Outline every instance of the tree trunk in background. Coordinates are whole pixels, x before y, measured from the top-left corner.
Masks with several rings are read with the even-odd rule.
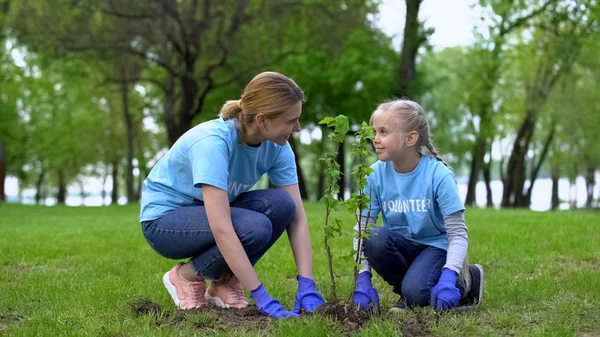
[[[4,142],[0,138],[0,202],[2,202],[6,200],[5,186],[6,176],[6,155]]]
[[[407,97],[413,99],[416,93],[415,87],[416,71],[416,56],[419,48],[426,39],[426,36],[420,36],[420,25],[418,17],[420,5],[423,0],[406,0],[406,16],[404,33],[398,77],[398,95],[401,97]]]
[[[45,169],[42,163],[41,165],[40,172],[36,181],[36,185],[35,204],[39,206],[41,199],[42,201],[42,191],[41,191],[45,173]]]
[[[552,179],[552,185],[551,206],[551,210],[557,210],[559,206],[559,201],[560,203],[559,197],[558,190],[560,174],[560,170],[558,166],[553,166],[551,171]]]
[[[118,194],[119,184],[118,180],[119,174],[119,161],[120,160],[116,159],[115,160],[112,164],[112,177],[113,183],[111,195],[111,204],[117,205],[118,203]]]
[[[105,204],[105,200],[107,192],[105,187],[109,173],[108,171],[108,167],[106,164],[104,167],[104,173],[102,176],[102,188],[101,192],[102,202],[103,207]]]
[[[593,206],[593,191],[595,183],[595,167],[588,167],[586,173],[585,179],[586,183],[587,198],[586,203],[586,208],[591,209]]]
[[[308,196],[305,182],[302,169],[300,164],[299,153],[297,152],[296,141],[293,137],[290,137],[288,141],[295,155],[295,162],[297,170],[298,182],[301,197],[303,200],[307,200]]]
[[[492,195],[491,182],[491,159],[490,157],[490,162],[484,164],[483,173],[485,183],[486,191],[486,206],[489,207],[494,207]]]
[[[129,83],[124,79],[121,83],[122,104],[127,136],[127,155],[126,176],[127,198],[127,202],[130,203],[137,202],[138,199],[134,190],[133,164],[134,148],[134,134],[132,117],[129,110]]]
[[[336,161],[340,166],[340,170],[341,174],[339,179],[338,181],[339,191],[337,196],[340,201],[344,199],[344,194],[346,185],[345,182],[345,142],[343,142],[339,144],[339,146]]]
[[[66,185],[65,180],[64,173],[63,169],[59,169],[58,172],[58,187],[57,200],[57,204],[65,204],[66,196]]]
[[[528,111],[528,112],[518,131],[511,154],[508,161],[505,177],[503,184],[504,188],[503,190],[502,207],[517,207],[522,196],[523,187],[525,180],[525,159],[534,130],[537,118],[534,117],[535,111]]]
[[[552,123],[551,128],[547,137],[544,144],[540,158],[537,164],[535,164],[530,175],[530,184],[524,196],[522,204],[516,206],[526,208],[530,207],[533,187],[537,179],[540,170],[542,165],[543,164],[548,153],[549,149],[554,137],[556,127],[555,123]]]
[[[467,192],[465,201],[465,205],[470,206],[475,205],[476,201],[476,185],[478,181],[480,171],[483,165],[485,153],[485,140],[481,138],[477,138],[475,145],[472,152],[472,156],[471,169],[467,188]]]

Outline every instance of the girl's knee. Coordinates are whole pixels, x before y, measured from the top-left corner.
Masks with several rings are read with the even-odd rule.
[[[364,251],[365,255],[368,259],[380,257],[386,254],[389,250],[388,245],[388,229],[384,227],[374,227],[369,230],[368,238],[365,243]]]
[[[421,307],[428,306],[430,302],[431,289],[427,285],[422,282],[418,280],[410,279],[405,278],[402,283],[401,292],[401,296],[404,300],[407,305],[415,307]]]

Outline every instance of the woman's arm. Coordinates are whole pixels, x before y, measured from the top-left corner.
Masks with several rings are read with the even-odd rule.
[[[217,245],[227,264],[234,274],[246,289],[251,290],[256,289],[261,284],[245,251],[241,243],[234,230],[231,219],[231,214],[227,192],[210,185],[202,185],[202,191],[204,198],[204,202],[209,223],[211,230]]]
[[[298,184],[293,185],[278,187],[288,192],[293,199],[296,207],[295,214],[287,230],[290,243],[298,271],[299,275],[309,278],[312,278],[312,253],[311,242],[307,219],[300,194]]]

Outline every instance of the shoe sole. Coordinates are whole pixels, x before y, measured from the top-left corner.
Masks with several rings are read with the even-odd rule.
[[[410,311],[406,308],[397,308],[393,307],[389,309],[388,312],[393,313],[397,313],[395,314],[402,313]]]
[[[163,276],[162,280],[165,287],[178,308],[182,307],[181,306],[180,300],[178,299],[176,289],[174,285],[170,282],[169,277],[169,272],[168,272]]]
[[[213,297],[207,294],[206,292],[205,297],[206,301],[212,303],[218,307],[223,308],[230,308],[230,305],[226,304],[218,297]]]
[[[480,279],[478,302],[472,305],[465,305],[457,307],[453,310],[460,311],[474,310],[479,308],[482,302],[483,291],[484,281],[484,271],[482,266],[478,264],[476,264],[472,265],[479,269],[481,277]]]

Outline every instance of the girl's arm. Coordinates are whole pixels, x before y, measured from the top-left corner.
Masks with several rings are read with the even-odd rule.
[[[206,211],[210,227],[216,243],[228,266],[234,274],[246,289],[251,290],[258,288],[261,284],[245,251],[241,243],[234,230],[231,219],[231,214],[227,192],[211,185],[202,185],[202,189]]]
[[[364,249],[364,244],[366,236],[364,233],[367,229],[369,224],[375,224],[377,217],[370,217],[362,216],[361,219],[361,224],[357,223],[354,227],[354,236],[353,248],[357,252],[354,256],[354,260],[356,261],[356,254],[358,254],[358,248],[359,241],[358,237],[359,233],[359,225],[364,238],[361,241]],[[362,250],[358,261],[360,262],[362,266],[360,270],[359,269],[359,274],[366,271],[370,272],[371,268],[364,254],[364,250]]]
[[[291,247],[297,267],[299,275],[309,278],[313,278],[312,273],[312,253],[311,242],[307,219],[300,194],[298,184],[293,185],[277,187],[288,192],[294,201],[296,207],[295,214],[287,230],[288,235]]]
[[[446,263],[443,268],[447,268],[454,271],[458,274],[460,274],[467,252],[468,246],[468,232],[464,217],[464,211],[458,211],[444,217],[444,221],[448,235],[449,244],[447,254]]]

